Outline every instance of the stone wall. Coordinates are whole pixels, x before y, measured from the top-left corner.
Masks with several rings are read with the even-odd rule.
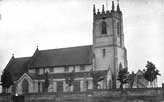
[[[10,94],[0,94],[0,102],[12,102],[12,95]]]
[[[163,100],[163,93],[162,88],[141,88],[139,89],[127,89],[120,91],[122,90],[116,89],[108,90],[104,90],[90,91],[92,90],[85,92],[77,92],[53,93],[33,93],[25,95],[25,102],[162,102]],[[12,102],[12,95],[7,95],[1,94],[0,97],[0,102]]]

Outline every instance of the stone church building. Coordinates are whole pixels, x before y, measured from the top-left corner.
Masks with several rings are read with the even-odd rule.
[[[4,70],[10,72],[14,81],[14,85],[10,86],[9,92],[20,94],[30,93],[34,93],[43,92],[44,88],[45,79],[45,75],[48,73],[49,84],[48,88],[48,92],[58,92],[81,91],[86,91],[93,88],[93,79],[90,74],[91,70],[100,73],[104,78],[99,84],[98,88],[101,89],[119,88],[119,82],[117,81],[118,75],[119,70],[123,68],[128,68],[127,61],[127,53],[126,49],[124,45],[123,20],[123,15],[121,9],[120,11],[119,2],[116,6],[112,1],[112,10],[105,10],[103,4],[102,10],[96,9],[95,4],[93,7],[93,44],[91,45],[82,46],[65,48],[56,49],[42,50],[37,49],[31,57],[27,57],[15,58],[13,55],[12,57],[7,65]],[[74,77],[73,84],[69,87],[66,81],[67,77],[72,72]]]

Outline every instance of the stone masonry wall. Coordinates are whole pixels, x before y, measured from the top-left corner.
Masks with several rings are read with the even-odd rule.
[[[25,101],[23,102],[164,102],[163,99],[163,88],[141,88],[139,89],[128,89],[122,90],[122,91],[118,89],[112,90],[102,90],[92,91],[92,90],[85,92],[76,92],[58,93],[33,93],[25,95]],[[12,97],[11,95],[5,96],[7,95],[0,95],[0,102],[12,102]]]

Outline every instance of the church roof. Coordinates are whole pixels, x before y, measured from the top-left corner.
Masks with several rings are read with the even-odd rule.
[[[74,65],[91,64],[92,62],[92,45],[89,45],[87,46],[72,47],[66,48],[55,49],[45,50],[39,50],[37,49],[32,57],[26,57],[16,58],[12,57],[4,70],[7,71],[9,71],[11,74],[13,79],[16,80],[22,75],[23,75],[23,73],[27,72],[27,68],[37,68],[42,67],[40,68],[46,67],[63,66]],[[38,79],[38,76],[37,77]]]
[[[62,66],[74,65],[91,64],[92,62],[92,45],[89,45],[87,46],[72,47],[66,48],[55,49],[47,50],[38,50],[36,53],[35,57],[33,57],[33,61],[32,59],[28,67],[31,68],[47,67]]]
[[[17,80],[23,73],[27,72],[27,67],[28,61],[29,61],[31,57],[27,57],[17,58],[12,57],[6,67],[5,70],[6,71],[10,72],[10,73],[12,76],[13,80]]]

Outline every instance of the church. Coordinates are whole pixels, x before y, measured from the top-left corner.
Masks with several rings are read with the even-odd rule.
[[[63,92],[86,91],[92,89],[94,85],[93,78],[90,73],[93,71],[99,73],[104,79],[98,82],[98,89],[112,89],[119,88],[118,73],[120,69],[124,68],[128,68],[127,59],[127,52],[124,44],[123,21],[123,15],[118,3],[116,6],[112,0],[112,6],[111,10],[105,10],[104,5],[102,5],[101,11],[93,5],[93,36],[93,44],[91,45],[73,47],[65,48],[53,49],[45,50],[41,50],[37,47],[34,53],[31,57],[25,57],[15,58],[13,55],[3,71],[9,71],[11,75],[14,82],[14,84],[9,88],[8,92],[11,93],[23,94],[30,93],[35,93],[44,92],[45,82],[48,77],[48,85],[47,92]],[[68,84],[67,80],[71,74],[73,77],[72,85]]]

